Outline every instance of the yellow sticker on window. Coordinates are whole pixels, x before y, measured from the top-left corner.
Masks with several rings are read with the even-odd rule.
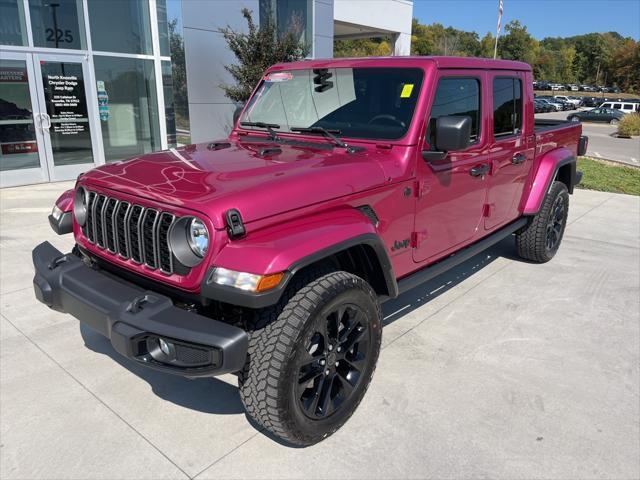
[[[409,98],[411,95],[413,90],[414,84],[404,84],[400,96],[400,98]]]

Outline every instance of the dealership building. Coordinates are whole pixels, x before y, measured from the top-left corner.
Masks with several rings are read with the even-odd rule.
[[[334,39],[385,37],[391,43],[394,55],[409,55],[413,3],[408,0],[0,0],[0,187],[74,179],[82,172],[95,166],[190,142],[202,142],[226,136],[230,129],[235,105],[225,97],[220,85],[232,82],[223,66],[235,62],[219,30],[227,26],[239,31],[247,28],[240,9],[249,7],[258,23],[270,12],[281,30],[286,29],[294,17],[302,24],[301,39],[310,45],[310,58],[332,58]]]

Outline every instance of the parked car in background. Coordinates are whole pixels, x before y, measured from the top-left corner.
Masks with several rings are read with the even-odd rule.
[[[597,122],[608,123],[613,125],[618,124],[621,119],[624,115],[622,112],[613,109],[601,107],[581,112],[572,113],[566,118],[570,121],[577,122]]]
[[[563,105],[551,97],[541,98],[543,97],[538,97],[538,100],[547,104],[551,106],[554,110],[555,111],[562,111],[563,109]]]
[[[534,99],[534,108],[535,113],[545,113],[552,112],[556,111],[555,107],[549,103],[541,100],[539,99]]]
[[[580,102],[579,100],[575,100],[567,96],[559,95],[555,95],[554,98],[563,102],[570,104],[571,108],[569,109],[576,109],[577,107]]]
[[[559,91],[564,89],[564,86],[560,84],[554,83],[552,84],[550,84],[550,89],[553,91]]]
[[[599,106],[601,102],[599,98],[593,97],[582,97],[582,106],[590,108],[598,107]]]
[[[640,104],[635,102],[615,101],[601,103],[600,107],[604,108],[617,110],[623,113],[632,113],[640,111]]]
[[[579,91],[579,86],[575,84],[569,84],[567,85],[566,86],[566,90],[569,91]]]

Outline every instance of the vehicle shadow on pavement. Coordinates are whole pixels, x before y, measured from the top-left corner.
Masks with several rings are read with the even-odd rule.
[[[483,269],[499,258],[505,258],[510,260],[525,261],[517,256],[514,238],[510,236],[484,251],[439,276],[404,293],[395,299],[383,303],[383,327],[402,319],[406,315],[430,302],[455,287]]]
[[[117,353],[112,346],[109,340],[81,323],[80,332],[86,347],[95,352],[108,356],[124,368],[147,382],[157,396],[180,406],[205,413],[218,414],[242,414],[246,411],[240,399],[237,387],[214,377],[191,380],[180,376],[159,372],[140,366]]]

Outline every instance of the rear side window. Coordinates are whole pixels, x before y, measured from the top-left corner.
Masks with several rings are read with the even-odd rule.
[[[493,82],[494,136],[502,136],[511,135],[519,133],[522,127],[522,111],[523,107],[522,90],[522,83],[520,79],[514,78],[495,78]]]
[[[623,104],[623,109],[626,110],[632,111],[633,109],[633,105],[629,104],[625,104],[624,106]]]
[[[472,124],[470,139],[473,142],[478,139],[480,131],[480,80],[473,78],[449,77],[451,78],[442,78],[439,82],[431,112],[431,116],[428,125],[427,138],[430,144],[434,145],[435,125],[437,118],[445,116],[470,116]]]

